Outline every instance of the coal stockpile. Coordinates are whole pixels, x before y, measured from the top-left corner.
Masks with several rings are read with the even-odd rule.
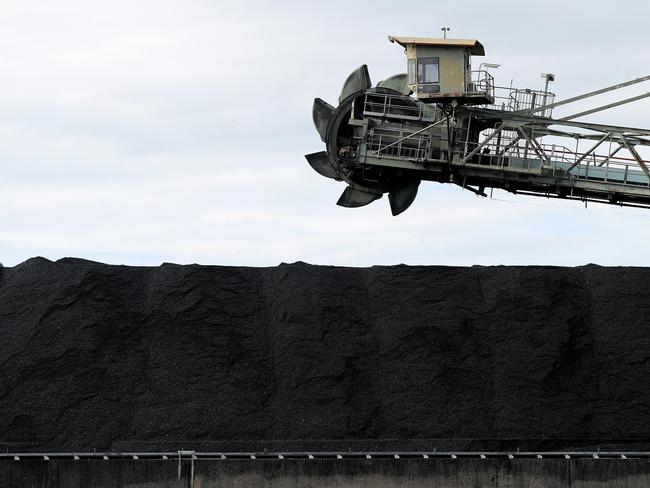
[[[0,271],[0,449],[11,452],[80,451],[144,451],[190,449],[209,451],[366,451],[615,449],[648,451],[650,443],[650,270],[642,268],[560,267],[393,267],[347,268],[293,264],[267,268],[163,265],[159,267],[122,267],[68,258],[55,262],[39,258]]]

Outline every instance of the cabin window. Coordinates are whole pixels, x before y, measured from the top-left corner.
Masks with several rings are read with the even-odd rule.
[[[408,62],[408,84],[413,85],[416,83],[416,59],[409,59]]]
[[[433,83],[439,83],[439,58],[435,57],[429,57],[425,58],[418,58],[418,84]]]

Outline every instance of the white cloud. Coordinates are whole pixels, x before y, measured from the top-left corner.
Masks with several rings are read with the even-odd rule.
[[[387,34],[438,35],[441,25],[451,25],[453,35],[482,39],[491,61],[503,64],[495,74],[503,84],[541,86],[540,72],[553,71],[559,76],[553,87],[561,98],[644,74],[646,17],[650,9],[645,3],[626,1],[594,8],[590,2],[497,2],[490,5],[474,1],[459,4],[419,1],[396,14],[395,2],[247,2],[158,0],[99,2],[72,0],[50,2],[6,0],[0,22],[0,62],[3,66],[3,88],[0,92],[0,158],[4,170],[0,182],[0,258],[7,266],[37,254],[52,258],[70,255],[110,262],[153,265],[164,261],[264,265],[300,260],[326,264],[552,264],[648,264],[643,249],[633,244],[647,238],[643,211],[596,206],[584,210],[578,203],[497,195],[510,203],[477,198],[452,186],[424,183],[413,207],[401,217],[391,218],[386,199],[355,211],[334,206],[344,186],[322,178],[309,168],[302,155],[323,148],[311,122],[311,104],[315,95],[335,103],[343,79],[356,66],[366,62],[375,81],[405,70],[402,51],[386,41]],[[647,102],[600,115],[593,120],[644,126]],[[636,13],[625,18],[625,29],[616,30],[611,20],[627,8]]]

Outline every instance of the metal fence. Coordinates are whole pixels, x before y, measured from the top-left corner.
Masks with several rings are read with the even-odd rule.
[[[552,171],[553,174],[569,171],[573,177],[594,181],[620,183],[644,186],[650,186],[650,180],[641,169],[637,160],[633,158],[600,154],[593,152],[585,153],[570,149],[564,146],[552,144],[531,144],[524,140],[507,143],[502,142],[484,144],[480,151],[467,160],[466,163],[506,169],[540,172],[542,169]],[[476,150],[479,144],[473,143],[466,143],[462,158]],[[644,163],[650,166],[650,161]]]
[[[386,128],[375,128],[369,132],[366,142],[367,149],[379,157],[385,156],[398,157],[411,160],[425,160],[431,146],[431,140],[430,135],[425,133],[415,134],[411,131]]]
[[[439,118],[439,114],[435,107],[429,106],[410,97],[395,94],[377,93],[367,93],[365,97],[363,113],[366,116],[398,119],[403,120],[434,122]]]
[[[482,70],[469,71],[465,88],[467,95],[484,95],[493,99],[495,98],[495,89],[494,78],[488,71]]]
[[[516,111],[531,110],[552,104],[555,98],[555,94],[550,92],[541,91],[537,91],[529,89],[523,89],[508,87],[495,87],[495,103],[487,108],[508,111]],[[536,113],[535,115],[543,117],[551,117],[553,109],[549,108]]]

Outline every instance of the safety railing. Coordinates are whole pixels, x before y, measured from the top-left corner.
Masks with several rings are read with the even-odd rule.
[[[650,186],[650,181],[636,159],[618,156],[613,156],[598,154],[594,152],[586,153],[575,151],[560,145],[548,144],[539,144],[535,146],[525,141],[512,145],[508,145],[492,143],[484,144],[480,150],[467,159],[466,163],[503,169],[527,171],[538,173],[543,169],[550,171],[554,174],[569,172],[572,177],[593,181],[610,182],[644,186]],[[465,146],[461,160],[463,160],[478,148],[480,144],[470,143]],[[645,166],[650,166],[650,161],[644,161]]]
[[[430,147],[430,138],[428,134],[413,134],[413,132],[403,130],[381,129],[375,128],[367,136],[366,144],[368,155],[375,156],[380,158],[385,156],[402,158],[409,160],[424,160],[427,156],[428,150]]]
[[[467,77],[466,85],[465,87],[466,95],[470,96],[481,95],[494,99],[495,89],[494,78],[490,73],[484,70],[476,70],[468,72]]]
[[[367,116],[398,119],[403,120],[434,122],[439,117],[438,113],[434,108],[407,96],[396,95],[383,93],[367,93],[365,97],[363,115]]]
[[[507,111],[517,111],[534,109],[553,104],[555,98],[555,94],[550,92],[541,91],[537,91],[530,89],[523,89],[508,87],[495,87],[494,103],[488,106],[488,108]],[[551,117],[553,109],[548,108],[535,114],[544,117]]]

